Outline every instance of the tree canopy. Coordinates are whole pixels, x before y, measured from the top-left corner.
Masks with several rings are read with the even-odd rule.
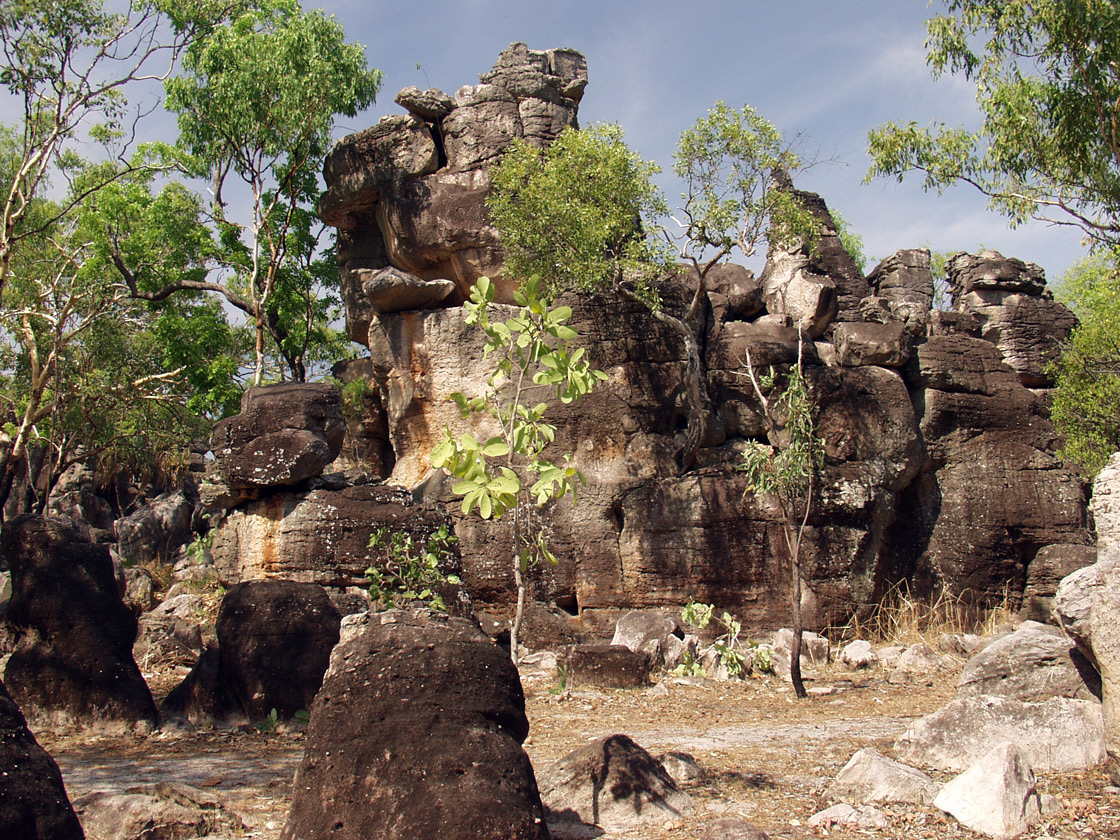
[[[958,74],[975,83],[982,122],[978,130],[938,123],[924,128],[913,122],[887,124],[870,132],[869,150],[873,163],[867,178],[922,173],[925,188],[940,191],[955,183],[969,183],[989,197],[991,208],[1006,216],[1013,226],[1033,218],[1081,228],[1090,242],[1101,245],[1120,244],[1120,46],[1120,5],[1102,0],[946,0],[947,12],[928,21],[928,62],[934,75]]]

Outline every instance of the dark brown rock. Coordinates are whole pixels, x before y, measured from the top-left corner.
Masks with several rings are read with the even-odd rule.
[[[904,537],[917,561],[917,590],[927,593],[943,586],[954,593],[991,604],[1002,602],[1007,592],[1022,592],[1028,567],[1041,547],[1057,543],[1090,544],[1083,493],[1078,478],[1062,466],[1055,453],[1057,436],[1038,398],[1022,386],[1014,371],[1003,363],[998,349],[989,342],[960,335],[935,336],[916,347],[907,372],[931,467],[909,491],[903,504],[915,506],[899,519],[909,523]]]
[[[445,514],[413,503],[411,496],[399,487],[369,484],[333,490],[320,489],[302,493],[276,493],[231,511],[215,530],[211,551],[219,577],[225,585],[256,579],[296,580],[334,587],[369,585],[364,572],[372,563],[369,546],[373,531],[382,526],[407,532],[418,545],[425,545],[431,533],[448,520]],[[457,572],[457,556],[453,551],[448,572]]]
[[[310,708],[328,665],[331,650],[338,641],[341,617],[323,589],[315,584],[275,580],[238,583],[229,589],[222,601],[216,628],[223,675],[250,720],[256,721],[267,717],[274,708],[279,718],[286,719]]]
[[[211,726],[220,722],[235,721],[248,721],[238,700],[234,695],[222,671],[221,653],[214,643],[204,648],[195,665],[182,682],[171,691],[161,707],[164,714],[183,718],[198,726]]]
[[[475,624],[422,610],[389,612],[366,617],[365,624],[349,624],[311,711],[307,752],[294,780],[292,808],[282,836],[286,840],[327,837],[348,840],[377,836],[391,840],[422,837],[519,838],[542,840],[548,836],[532,767],[520,745],[529,731],[519,678],[507,654],[492,644]]]
[[[834,325],[833,340],[837,349],[837,361],[840,365],[853,367],[871,365],[890,367],[900,367],[908,361],[910,353],[910,337],[903,322],[894,321],[887,323],[870,323],[846,322]]]
[[[647,653],[633,650],[622,645],[574,645],[565,654],[565,666],[569,683],[573,687],[586,685],[621,689],[642,687],[649,682],[650,658]]]
[[[20,641],[3,674],[9,690],[29,716],[46,718],[67,725],[146,729],[157,725],[156,706],[131,653],[138,621],[122,601],[108,548],[87,542],[68,520],[26,514],[4,523],[0,562],[12,570],[13,596],[5,619]]]
[[[1053,623],[1051,611],[1055,594],[1062,579],[1082,568],[1092,565],[1097,560],[1097,550],[1093,545],[1075,544],[1060,544],[1043,547],[1038,551],[1028,567],[1022,606],[1019,613],[1019,619]]]
[[[0,769],[0,836],[14,840],[30,839],[55,840],[84,840],[83,830],[67,796],[62,777],[57,764],[39,744],[28,728],[23,714],[0,681]]]
[[[242,398],[241,413],[215,423],[212,441],[217,473],[223,483],[233,491],[255,490],[296,484],[317,475],[339,455],[346,429],[342,414],[341,396],[337,387],[324,383],[286,383],[247,389]]]

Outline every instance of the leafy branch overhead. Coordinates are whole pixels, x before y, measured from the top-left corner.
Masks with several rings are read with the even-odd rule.
[[[921,174],[924,188],[941,191],[957,182],[969,183],[990,198],[990,206],[1016,226],[1032,218],[1081,228],[1092,243],[1120,244],[1120,62],[1120,7],[1111,2],[1068,2],[1064,0],[948,0],[948,12],[928,21],[927,60],[935,76],[959,73],[974,84],[983,124],[976,130],[939,122],[924,128],[913,122],[889,123],[869,134],[869,150],[873,163],[867,177],[888,176],[901,180],[909,171]]]

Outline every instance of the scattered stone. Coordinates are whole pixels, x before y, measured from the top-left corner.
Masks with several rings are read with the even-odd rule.
[[[76,799],[74,804],[90,840],[174,840],[214,835],[239,836],[247,830],[240,817],[231,811],[212,793],[181,783],[162,783],[132,787],[123,793],[93,792]]]
[[[1068,772],[1096,766],[1105,760],[1104,728],[1100,704],[1088,701],[1057,698],[1038,703],[1027,703],[1004,697],[980,696],[958,698],[942,709],[913,722],[895,744],[895,750],[900,759],[920,766],[943,770],[962,771],[1001,743],[1010,742],[1019,745],[1030,764],[1044,772]]]
[[[21,515],[5,522],[0,562],[12,570],[13,595],[6,618],[19,643],[7,664],[3,679],[27,716],[34,719],[41,716],[63,726],[89,726],[114,730],[148,731],[157,724],[157,712],[152,696],[133,658],[132,649],[137,633],[137,620],[122,600],[108,547],[89,543],[69,520],[50,516]]]
[[[764,831],[753,824],[738,818],[721,818],[711,823],[702,836],[702,840],[769,840],[769,836]]]
[[[840,664],[848,670],[869,669],[879,664],[879,657],[871,643],[864,640],[856,640],[843,647],[839,657]]]
[[[650,660],[646,653],[636,652],[620,645],[574,645],[567,650],[564,657],[564,664],[570,687],[591,686],[610,688],[637,688],[645,685],[649,682]]]
[[[985,640],[975,634],[952,634],[946,633],[939,636],[937,647],[940,652],[956,656],[968,657],[986,644]]]
[[[126,586],[124,601],[134,613],[140,614],[151,610],[155,605],[155,583],[151,574],[146,568],[125,568]],[[2,610],[0,610],[0,617],[2,617]]]
[[[694,807],[691,797],[681,791],[660,763],[628,736],[614,735],[598,739],[572,752],[541,772],[539,780],[542,800],[548,809],[548,823],[580,822],[597,825],[609,832],[634,829],[676,819],[691,812]]]
[[[827,638],[816,633],[808,631],[802,631],[802,648],[801,657],[803,665],[811,666],[828,664],[830,660],[830,644]],[[773,651],[776,657],[783,657],[788,661],[793,645],[793,631],[788,628],[782,628],[775,634],[772,644]]]
[[[845,803],[839,803],[810,817],[808,821],[809,825],[821,828],[826,831],[835,825],[865,829],[887,829],[889,824],[884,814],[873,806],[866,806],[854,807]]]
[[[1018,836],[1040,820],[1040,802],[1036,789],[1035,776],[1025,755],[1015,743],[1003,743],[996,747],[954,779],[944,785],[934,802],[935,806],[950,814],[967,827],[996,838],[1009,838]]]
[[[27,726],[26,719],[0,681],[0,769],[0,838],[41,838],[45,840],[83,840],[83,830],[67,796],[60,771],[56,763],[39,744]]]
[[[623,646],[633,651],[647,654],[653,667],[660,664],[667,658],[665,654],[675,655],[676,651],[669,651],[669,638],[682,636],[679,623],[672,615],[661,611],[629,611],[616,622],[615,632],[610,644],[614,646]]]
[[[138,623],[138,635],[133,647],[133,656],[139,668],[145,673],[182,666],[191,667],[195,665],[203,647],[201,629],[197,622],[154,613],[148,613],[141,616]]]
[[[332,651],[331,664],[311,711],[307,750],[294,781],[292,805],[282,840],[329,837],[345,840],[373,837],[401,840],[423,837],[542,840],[548,836],[532,767],[520,745],[529,731],[521,685],[507,653],[496,646],[472,622],[424,610],[395,611],[347,617],[347,638]]]
[[[197,621],[205,607],[205,599],[200,595],[193,593],[183,593],[173,594],[169,592],[169,596],[151,611],[155,615],[190,621]]]
[[[693,756],[689,753],[673,751],[659,755],[657,759],[678,787],[684,788],[699,784],[705,779],[705,773]]]
[[[832,798],[858,803],[885,802],[900,802],[924,805],[931,803],[940,789],[940,785],[920,770],[885,757],[869,747],[855,753],[828,788],[827,793]]]

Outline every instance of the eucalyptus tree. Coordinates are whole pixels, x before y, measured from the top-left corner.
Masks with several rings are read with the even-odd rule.
[[[1108,246],[1120,245],[1120,60],[1120,7],[1111,2],[1073,2],[1061,0],[945,0],[945,12],[928,21],[927,60],[935,76],[958,73],[974,84],[982,121],[977,130],[938,122],[925,128],[914,123],[889,123],[870,132],[869,151],[873,161],[868,177],[887,176],[902,180],[907,173],[919,173],[926,189],[942,190],[956,183],[970,184],[988,197],[990,206],[1016,225],[1031,219],[1080,228],[1090,242]]]
[[[86,181],[82,190],[58,188],[67,197],[53,206],[49,217],[33,211],[34,203],[52,178],[68,180],[72,169],[71,144],[86,139],[109,143],[123,162],[145,109],[130,106],[125,93],[142,82],[169,78],[184,49],[235,4],[234,0],[131,0],[107,11],[101,0],[4,0],[0,5],[0,84],[21,107],[16,153],[5,160],[0,197],[0,302],[8,281],[14,250],[27,238],[41,234],[85,196],[98,190],[106,182]],[[111,180],[126,168],[105,173]]]
[[[222,282],[244,301],[256,330],[254,383],[259,384],[265,374],[266,336],[271,335],[295,378],[304,378],[299,342],[290,329],[278,327],[293,295],[306,305],[312,299],[298,290],[309,282],[308,265],[292,260],[295,253],[307,254],[312,212],[319,193],[318,177],[337,115],[353,116],[373,103],[381,82],[381,72],[367,67],[363,47],[346,43],[341,25],[319,12],[304,12],[297,0],[255,0],[249,7],[190,44],[182,57],[183,72],[166,83],[167,107],[178,115],[181,148],[188,154],[181,160],[191,173],[209,178],[212,194],[210,209],[221,239],[232,248],[244,247],[244,264]],[[230,212],[230,175],[248,191],[248,221],[240,221]],[[170,285],[146,294],[162,294]]]

